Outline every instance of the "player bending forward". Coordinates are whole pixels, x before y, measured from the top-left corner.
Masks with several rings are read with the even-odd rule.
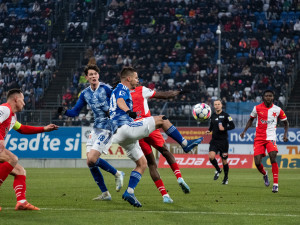
[[[173,203],[173,201],[170,197],[166,190],[163,182],[161,178],[157,169],[157,165],[155,159],[151,146],[155,148],[165,157],[167,161],[174,173],[177,178],[178,183],[182,189],[184,193],[189,193],[190,189],[183,179],[178,165],[175,160],[175,158],[171,152],[169,152],[165,144],[165,140],[158,129],[152,132],[149,136],[139,140],[140,146],[146,158],[149,169],[150,174],[157,188],[160,192],[163,198],[163,203]],[[148,99],[151,98],[164,99],[168,99],[173,98],[181,93],[180,91],[173,91],[157,92],[143,86],[139,86],[131,90],[131,94],[133,103],[133,111],[137,113],[137,118],[134,120],[139,120],[142,118],[146,118],[151,116],[151,114],[148,105]],[[177,134],[179,138],[180,145],[184,139],[180,134]],[[183,146],[184,151],[187,152],[193,148],[187,148]],[[177,129],[173,126],[171,126],[170,131],[173,129]],[[197,141],[197,139],[193,141]]]
[[[14,210],[41,210],[27,202],[25,194],[26,194],[26,172],[24,168],[18,163],[18,157],[11,152],[5,148],[5,142],[4,140],[7,133],[13,128],[18,132],[22,134],[33,134],[45,132],[49,132],[58,129],[58,125],[50,124],[44,127],[39,127],[27,126],[20,124],[17,120],[15,113],[21,111],[25,105],[24,100],[24,95],[20,89],[12,89],[8,91],[7,98],[7,102],[1,105],[0,106],[0,187],[10,173],[14,178],[13,186],[17,199],[17,203]]]
[[[137,113],[132,111],[132,98],[129,91],[136,88],[139,82],[137,73],[132,67],[127,67],[122,69],[120,74],[121,78],[121,83],[118,84],[112,93],[110,101],[110,118],[112,119],[113,123],[117,130],[113,137],[113,143],[118,143],[126,150],[128,157],[136,163],[136,167],[131,173],[128,187],[122,197],[125,200],[135,207],[141,207],[141,204],[134,195],[134,190],[140,180],[143,173],[147,166],[147,161],[142,151],[138,141],[143,138],[146,137],[156,129],[161,128],[171,137],[182,145],[187,152],[197,145],[202,142],[202,138],[190,141],[184,140],[178,131],[169,121],[165,116],[155,116],[147,117],[137,121],[132,120],[137,118]]]
[[[254,141],[254,155],[255,165],[261,174],[262,172],[265,186],[269,186],[270,184],[267,171],[265,171],[263,165],[261,164],[262,158],[266,156],[265,153],[266,148],[270,158],[272,166],[273,180],[273,187],[272,192],[277,194],[278,190],[278,171],[279,173],[278,165],[276,161],[278,150],[276,143],[276,128],[278,117],[284,124],[284,134],[283,141],[286,142],[288,141],[288,136],[287,138],[289,124],[288,123],[287,118],[283,110],[279,107],[273,104],[274,96],[274,92],[270,90],[265,90],[263,93],[263,103],[255,106],[252,112],[244,130],[240,135],[243,139],[248,128],[252,125],[254,118],[257,118],[256,127],[256,133]]]

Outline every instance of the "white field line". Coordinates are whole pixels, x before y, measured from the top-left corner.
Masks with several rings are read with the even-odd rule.
[[[134,212],[137,213],[156,213],[177,214],[192,214],[213,215],[223,215],[244,216],[258,216],[279,217],[300,217],[300,215],[289,214],[269,213],[246,213],[240,212],[242,213],[236,212],[213,212],[193,211],[164,211],[140,210],[136,209]],[[106,212],[117,213],[123,213],[121,212],[128,213],[132,213],[133,211],[133,210],[105,210],[101,209],[101,210],[94,209],[74,208],[39,208],[42,210],[38,212],[47,211],[92,211],[90,212],[98,211],[108,213]],[[14,208],[2,208],[1,214],[5,212],[5,209],[14,210]]]

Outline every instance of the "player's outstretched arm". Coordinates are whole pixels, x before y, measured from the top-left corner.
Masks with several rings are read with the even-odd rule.
[[[44,127],[37,127],[33,126],[23,125],[17,121],[16,122],[13,128],[13,129],[22,134],[35,134],[45,132],[49,132],[55,130],[57,130],[59,128],[58,126],[54,124],[50,124]]]
[[[154,96],[153,97],[153,98],[160,99],[168,99],[173,98],[181,93],[181,91],[159,91],[161,92],[156,92]]]
[[[60,127],[54,124],[50,124],[44,127],[44,132],[50,132],[58,129]]]
[[[132,119],[136,119],[137,115],[137,113],[130,110],[125,101],[123,98],[118,98],[117,100],[117,104],[119,108],[127,113],[129,117],[134,118]]]
[[[244,138],[245,134],[249,127],[251,127],[253,122],[254,118],[250,117],[250,119],[248,121],[244,130],[240,135],[241,138]]]

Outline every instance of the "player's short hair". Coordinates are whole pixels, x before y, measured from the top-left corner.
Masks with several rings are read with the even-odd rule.
[[[98,66],[94,64],[89,64],[85,66],[84,71],[84,73],[87,77],[88,73],[88,70],[95,70],[98,74],[100,71],[100,70]]]
[[[219,98],[216,99],[212,102],[219,101],[220,101],[221,104],[223,104],[222,100]]]
[[[273,91],[269,89],[265,90],[264,89],[263,95],[261,96],[263,96],[267,93],[272,93],[274,97],[275,95],[274,91]]]
[[[132,67],[125,67],[121,70],[120,75],[121,80],[129,76],[130,76],[135,72],[137,71]]]
[[[23,93],[21,89],[15,88],[14,89],[10,89],[7,94],[7,99],[8,99],[15,94],[22,94]]]

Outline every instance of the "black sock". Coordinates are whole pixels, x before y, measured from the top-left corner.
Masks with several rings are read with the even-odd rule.
[[[217,171],[220,172],[220,168],[219,168],[217,160],[214,158],[215,159],[211,160],[210,161]]]
[[[224,177],[228,177],[229,167],[228,163],[227,165],[226,163],[224,166],[223,164],[224,173]]]

